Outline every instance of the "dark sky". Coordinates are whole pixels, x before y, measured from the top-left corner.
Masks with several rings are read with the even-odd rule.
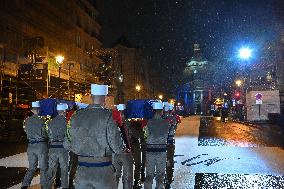
[[[128,40],[134,45],[139,47],[147,59],[149,64],[161,74],[156,75],[164,81],[169,83],[168,87],[160,89],[168,93],[170,93],[182,71],[187,60],[192,56],[194,43],[199,43],[204,57],[210,61],[222,58],[229,58],[233,55],[234,51],[243,44],[249,44],[260,47],[269,41],[275,39],[279,35],[281,26],[279,19],[281,1],[284,0],[97,0],[97,6],[100,13],[100,21],[102,25],[103,46],[108,47],[118,39],[121,35],[125,35]]]

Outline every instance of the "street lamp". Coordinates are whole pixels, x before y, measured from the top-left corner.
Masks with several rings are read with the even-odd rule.
[[[242,84],[242,80],[236,80],[235,83],[239,88]]]
[[[140,92],[142,87],[138,84],[137,84],[135,88],[138,94],[138,99],[139,97],[139,92]]]
[[[239,57],[240,58],[244,60],[249,60],[252,56],[252,49],[251,49],[247,47],[241,47],[243,48],[239,49],[239,55],[238,53]]]
[[[60,80],[60,76],[61,66],[64,60],[64,56],[60,55],[59,55],[55,57],[56,61],[57,65],[58,63],[59,69],[59,78]]]
[[[157,97],[161,100],[163,99],[163,95],[161,94]]]
[[[137,92],[140,92],[141,88],[141,86],[137,84],[136,87],[135,87]]]

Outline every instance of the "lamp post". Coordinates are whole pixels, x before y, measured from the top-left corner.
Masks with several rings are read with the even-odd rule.
[[[60,80],[60,76],[61,66],[64,60],[64,56],[60,55],[56,56],[56,63],[58,64],[59,68],[59,78]]]
[[[140,92],[142,87],[140,86],[142,85],[137,84],[135,88],[137,92],[138,95],[137,95],[139,99],[139,92]]]
[[[251,79],[250,76],[250,71],[248,66],[249,59],[250,61],[253,56],[253,49],[252,49],[248,47],[241,47],[238,52],[238,56],[240,60],[244,64],[243,71],[245,76],[243,77],[245,78],[244,82],[244,84],[242,80],[236,80],[235,84],[239,87],[242,88],[244,93],[243,102],[244,108],[243,106],[244,115],[243,115],[245,120],[246,120],[247,114],[246,99],[247,91],[248,91]]]

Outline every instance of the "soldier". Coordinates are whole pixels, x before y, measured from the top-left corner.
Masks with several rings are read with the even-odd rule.
[[[156,188],[159,189],[164,188],[164,184],[165,174],[167,155],[166,150],[168,133],[170,128],[168,121],[162,118],[163,106],[163,102],[153,102],[153,108],[155,112],[154,117],[148,121],[147,128],[146,127],[147,138],[146,173],[146,180],[144,186],[145,189],[152,189],[153,179],[156,178]]]
[[[61,181],[61,185],[63,189],[67,189],[69,185],[69,170],[68,172],[69,164],[69,154],[68,150],[64,149],[63,144],[65,136],[66,130],[67,132],[66,110],[68,106],[67,105],[67,104],[62,103],[64,104],[58,104],[57,107],[58,115],[51,120],[48,125],[48,133],[50,141],[49,158],[48,183],[49,181],[48,188],[51,188],[51,186],[53,182],[56,175],[57,168],[60,166]]]
[[[134,174],[134,188],[141,188],[141,184],[145,181],[145,174],[146,154],[146,141],[144,127],[146,124],[146,120],[133,120],[128,123],[129,133],[130,137],[132,154],[134,159],[134,167],[135,165]]]
[[[93,104],[89,105],[86,109],[76,112],[71,118],[68,132],[68,140],[65,141],[64,146],[68,147],[73,152],[78,155],[78,165],[76,173],[75,184],[76,189],[98,188],[99,189],[112,189],[117,188],[116,179],[113,165],[112,164],[112,153],[120,154],[123,150],[123,144],[120,137],[120,133],[113,120],[111,111],[104,108],[105,104],[105,97],[108,92],[108,86],[92,84],[91,89]]]
[[[174,163],[175,144],[175,138],[176,127],[179,122],[180,124],[180,120],[178,116],[173,114],[173,110],[174,106],[169,103],[165,103],[164,108],[164,118],[169,122],[170,126],[167,142],[167,161],[166,176],[165,189],[170,188],[170,186],[173,181]]]
[[[118,106],[117,104],[117,109],[114,110],[114,118],[117,122],[117,124],[119,127],[124,144],[125,145],[127,150],[124,152],[120,154],[115,154],[114,159],[114,166],[116,170],[116,172],[117,186],[118,186],[122,173],[122,166],[123,168],[123,175],[122,179],[123,183],[123,188],[126,189],[132,189],[133,187],[133,158],[130,149],[129,135],[128,134],[129,132],[125,122],[125,117],[123,112],[126,108],[127,107],[123,104],[119,104]]]
[[[29,167],[27,172],[23,180],[21,189],[26,189],[29,187],[37,168],[38,163],[39,161],[40,173],[40,183],[42,187],[46,186],[46,175],[48,167],[47,162],[48,164],[48,153],[47,138],[47,134],[45,128],[45,118],[38,115],[39,113],[40,106],[39,101],[35,101],[37,102],[32,102],[32,111],[34,115],[30,117],[27,118],[24,122],[24,128],[27,135],[28,142],[27,155],[28,155]]]

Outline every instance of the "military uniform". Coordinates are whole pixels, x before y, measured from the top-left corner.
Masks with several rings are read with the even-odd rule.
[[[146,180],[144,186],[145,189],[152,189],[152,187],[154,176],[156,179],[156,188],[161,189],[159,188],[164,188],[165,171],[166,167],[167,153],[166,154],[167,146],[167,141],[169,129],[169,124],[167,120],[163,119],[159,116],[155,115],[154,118],[149,120],[148,122],[146,132],[147,130],[147,147],[146,176]]]
[[[27,135],[27,138],[29,142],[28,144],[27,153],[29,163],[29,167],[27,172],[23,180],[22,185],[23,188],[30,186],[30,184],[36,171],[38,163],[39,161],[40,175],[40,183],[42,186],[46,186],[46,175],[48,167],[48,153],[47,138],[47,134],[45,128],[45,118],[42,117],[37,115],[33,115],[33,116],[27,118],[24,123],[24,129]]]
[[[134,167],[135,165],[134,174],[134,185],[135,187],[139,187],[140,181],[144,182],[145,176],[146,154],[146,142],[145,133],[142,121],[131,121],[127,123],[128,129],[129,127],[129,132],[131,144],[131,148],[134,160]]]
[[[170,115],[169,114],[166,118],[170,125],[169,134],[168,132],[167,147],[167,160],[166,177],[166,188],[169,188],[171,183],[172,183],[173,179],[174,166],[174,162],[175,144],[175,135],[177,122],[174,116]]]
[[[64,140],[67,128],[67,122],[65,116],[59,115],[58,115],[50,121],[48,125],[48,132],[50,140],[49,159],[49,168],[48,172],[49,184],[50,188],[55,176],[58,166],[60,166],[61,180],[61,184],[62,188],[68,188],[69,184],[69,170],[68,172],[69,166],[69,151],[64,148],[63,145]]]
[[[91,188],[100,189],[112,189],[117,187],[114,167],[112,164],[112,153],[120,154],[123,150],[123,145],[121,140],[120,133],[113,120],[111,111],[105,109],[99,105],[89,105],[86,109],[79,111],[73,115],[70,121],[70,128],[68,129],[69,139],[63,144],[73,152],[78,155],[78,164],[75,181],[75,187],[78,189],[87,189]]]
[[[128,151],[126,151],[120,154],[116,154],[115,153],[113,163],[114,161],[114,166],[116,170],[116,175],[117,187],[118,185],[121,177],[122,175],[123,189],[132,189],[133,187],[133,157],[130,150],[131,149],[130,145],[129,136],[129,131],[124,119],[122,115],[118,110],[114,110],[113,113],[114,120],[116,121],[118,126],[120,130],[122,139],[123,139],[124,145]],[[123,177],[122,174],[122,167],[123,169]]]

